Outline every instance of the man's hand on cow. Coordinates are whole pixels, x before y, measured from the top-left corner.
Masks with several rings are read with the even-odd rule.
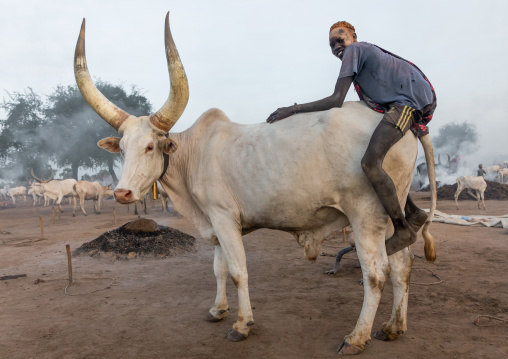
[[[271,123],[281,120],[290,116],[294,114],[292,105],[289,107],[283,107],[278,109],[271,114],[266,121],[266,122]]]

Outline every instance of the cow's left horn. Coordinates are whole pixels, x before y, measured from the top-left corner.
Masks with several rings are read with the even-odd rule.
[[[121,124],[131,115],[119,108],[107,99],[95,86],[88,71],[87,67],[85,49],[85,19],[83,19],[82,25],[76,46],[74,60],[74,72],[77,85],[83,97],[96,113],[118,131]]]
[[[165,48],[170,80],[170,93],[168,98],[162,107],[154,114],[150,116],[151,123],[157,128],[167,132],[173,127],[185,109],[189,96],[189,91],[187,77],[172,37],[169,25],[169,11],[165,20]]]

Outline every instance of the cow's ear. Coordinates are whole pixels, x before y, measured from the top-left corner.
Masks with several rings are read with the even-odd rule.
[[[98,146],[110,152],[116,153],[120,152],[120,146],[119,144],[121,139],[116,137],[110,137],[100,140],[97,144]]]
[[[163,152],[167,153],[165,154],[170,154],[176,151],[178,146],[172,139],[167,138],[162,141],[161,142]]]

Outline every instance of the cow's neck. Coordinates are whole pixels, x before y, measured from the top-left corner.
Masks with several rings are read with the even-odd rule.
[[[192,191],[188,188],[189,180],[189,173],[190,159],[194,150],[188,131],[176,134],[170,134],[171,138],[177,143],[178,149],[169,156],[169,163],[168,168],[160,181],[174,205],[175,210],[181,214],[187,219],[191,221],[205,239],[211,230],[211,226],[207,217],[197,205],[191,195]]]

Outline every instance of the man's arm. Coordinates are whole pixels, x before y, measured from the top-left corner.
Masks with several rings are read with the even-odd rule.
[[[353,80],[353,76],[338,79],[335,88],[334,93],[330,96],[317,101],[297,105],[297,113],[305,112],[324,111],[335,107],[340,108],[342,105],[349,88]],[[278,109],[270,115],[266,122],[273,123],[290,116],[295,113],[292,105],[288,107],[283,107]]]

